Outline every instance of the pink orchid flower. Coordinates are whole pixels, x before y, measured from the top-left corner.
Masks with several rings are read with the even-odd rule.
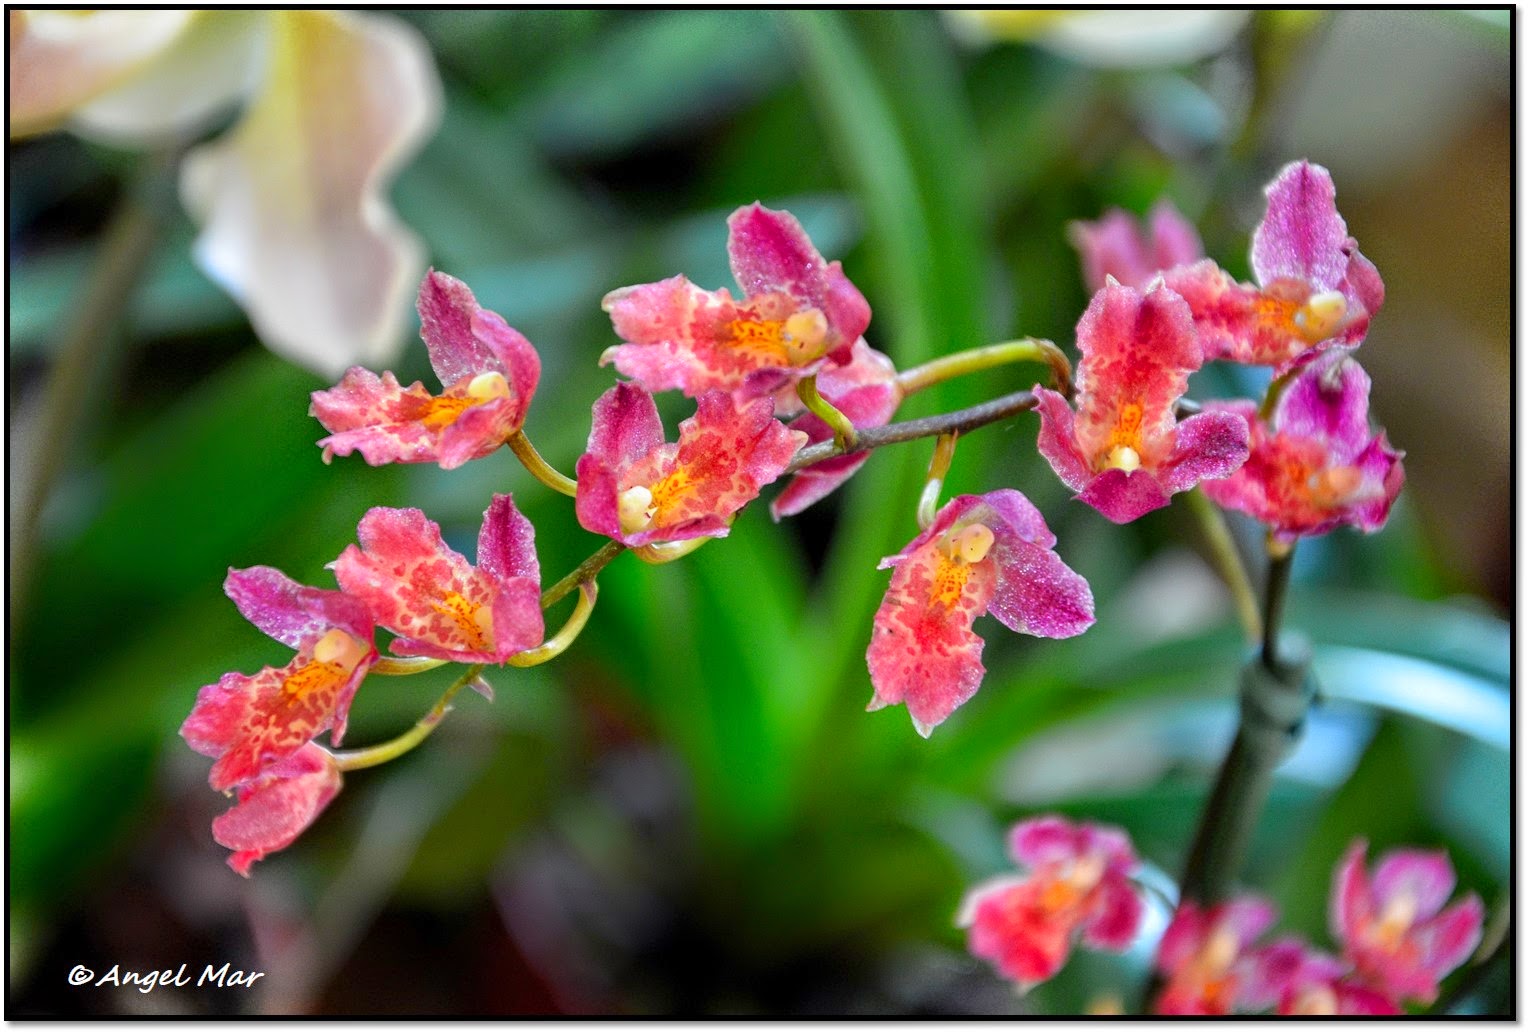
[[[227,863],[240,875],[248,877],[252,863],[288,846],[309,827],[340,790],[343,778],[332,754],[310,741],[295,753],[271,765],[252,780],[238,787],[236,806],[212,822],[213,839],[234,852]]]
[[[898,554],[884,559],[879,568],[894,568],[888,591],[875,617],[872,637],[866,657],[874,692],[868,711],[905,702],[917,732],[924,736],[976,693],[986,669],[980,661],[984,643],[972,630],[974,619],[989,612],[1012,631],[1043,637],[1064,638],[1081,634],[1094,622],[1093,599],[1086,581],[1060,560],[1052,549],[1056,541],[1038,510],[1020,492],[1008,488],[979,496],[959,495],[943,506],[931,524]]]
[[[346,593],[312,588],[298,584],[273,567],[230,570],[223,589],[244,616],[261,631],[298,652],[291,662],[280,668],[265,667],[253,677],[232,672],[200,690],[195,706],[179,731],[193,749],[218,761],[211,768],[210,783],[221,791],[255,779],[267,767],[292,756],[316,736],[330,729],[333,743],[342,740],[350,702],[377,655],[373,640],[374,623],[364,604]]]
[[[436,462],[446,470],[493,453],[521,428],[540,376],[540,359],[532,345],[497,314],[479,306],[470,289],[459,280],[432,269],[421,284],[417,306],[432,366],[445,389],[434,397],[418,382],[403,388],[390,371],[380,376],[360,367],[352,367],[336,387],[313,393],[310,411],[332,435],[320,441],[325,461],[357,451],[373,466],[396,462]]]
[[[545,625],[539,602],[540,576],[532,524],[515,509],[511,495],[494,495],[479,534],[476,568],[444,543],[439,526],[417,509],[371,508],[358,524],[359,547],[351,544],[331,566],[342,589],[369,607],[378,624],[398,635],[390,645],[392,653],[470,663],[503,664],[510,656],[541,644]]]
[[[1191,901],[1181,902],[1160,942],[1155,967],[1167,979],[1152,1008],[1161,1015],[1228,1015],[1239,1010],[1255,1010],[1272,1005],[1279,992],[1267,977],[1268,969],[1260,952],[1251,950],[1253,943],[1274,923],[1276,915],[1272,904],[1249,894],[1205,909]]]
[[[770,398],[743,399],[718,390],[699,396],[695,415],[680,423],[678,443],[667,443],[653,397],[638,384],[620,382],[595,401],[588,450],[577,463],[576,515],[582,527],[633,547],[667,541],[726,536],[735,513],[758,495],[761,488],[777,479],[807,438],[805,432],[789,430],[774,416]]]
[[[1403,453],[1391,448],[1383,432],[1371,437],[1368,410],[1370,379],[1348,350],[1329,351],[1303,367],[1282,393],[1267,423],[1259,418],[1257,405],[1245,400],[1206,403],[1204,415],[1236,416],[1247,424],[1252,447],[1246,464],[1223,480],[1207,482],[1205,492],[1219,504],[1245,513],[1268,525],[1277,539],[1289,543],[1303,536],[1320,535],[1344,523],[1370,533],[1382,527],[1404,482]]]
[[[1278,1001],[1277,1014],[1284,1016],[1309,1015],[1368,1016],[1399,1015],[1402,1010],[1390,997],[1365,985],[1354,978],[1351,964],[1311,950],[1298,939],[1288,938],[1271,944],[1259,954],[1269,984],[1277,989]]]
[[[851,348],[869,324],[871,310],[860,292],[844,275],[838,262],[826,263],[793,215],[768,209],[757,203],[737,209],[728,219],[731,269],[745,296],[735,301],[726,288],[708,293],[679,275],[659,282],[622,288],[607,294],[602,303],[623,343],[608,350],[601,359],[651,392],[677,388],[692,397],[710,389],[743,390],[750,395],[768,394],[815,372],[826,363],[845,364],[852,360]]]
[[[1384,285],[1375,267],[1359,251],[1336,207],[1334,183],[1326,168],[1303,161],[1288,164],[1266,189],[1269,209],[1253,235],[1252,265],[1257,285],[1239,284],[1209,259],[1165,272],[1165,282],[1188,302],[1206,358],[1274,366],[1282,373],[1317,351],[1340,345],[1357,346],[1364,338],[1369,322],[1384,302]]]
[[[1196,230],[1166,198],[1152,207],[1145,234],[1131,215],[1118,208],[1109,209],[1098,221],[1075,221],[1068,226],[1068,237],[1081,258],[1085,284],[1090,292],[1096,292],[1106,286],[1109,276],[1130,287],[1145,289],[1157,274],[1177,266],[1192,263],[1204,256],[1203,246]]]
[[[1026,990],[1058,973],[1080,936],[1087,947],[1123,953],[1136,937],[1144,911],[1140,895],[1130,877],[1138,862],[1127,834],[1118,828],[1070,821],[1053,815],[1019,823],[1010,834],[1010,854],[1026,871],[1021,876],[1000,878],[973,889],[964,901],[957,925],[969,928],[968,945],[972,955],[991,961],[1000,972]]]
[[[1036,386],[1041,424],[1038,447],[1065,484],[1112,522],[1126,523],[1167,504],[1171,496],[1204,480],[1224,477],[1236,470],[1247,457],[1248,427],[1232,413],[1202,413],[1178,422],[1174,405],[1187,389],[1188,375],[1202,364],[1188,308],[1177,295],[1159,284],[1142,293],[1112,281],[1095,295],[1076,329],[1081,360],[1077,372],[1076,417],[1061,394]]]
[[[897,381],[897,373],[890,359],[870,346],[861,338],[854,343],[851,363],[825,369],[818,375],[817,386],[819,393],[849,419],[857,430],[885,426],[902,401],[903,393]],[[869,451],[858,451],[819,462],[799,471],[770,505],[771,517],[777,521],[800,512],[830,494],[857,472],[869,457]],[[834,437],[829,425],[813,414],[805,413],[790,422],[789,428],[807,433],[809,443],[825,441]],[[801,407],[793,395],[785,407],[788,411]],[[782,402],[778,397],[775,411],[782,412]]]
[[[1390,996],[1430,1004],[1437,998],[1439,981],[1467,959],[1481,940],[1484,911],[1480,899],[1473,893],[1450,907],[1444,907],[1455,885],[1455,873],[1445,852],[1404,849],[1384,853],[1370,873],[1365,870],[1366,843],[1356,840],[1335,872],[1330,911],[1331,930],[1364,982]]]

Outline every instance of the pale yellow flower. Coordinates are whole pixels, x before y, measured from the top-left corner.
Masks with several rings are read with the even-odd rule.
[[[947,23],[955,34],[973,40],[1029,41],[1084,64],[1109,67],[1138,67],[1181,64],[1214,54],[1227,45],[1249,18],[1246,10],[1202,9],[1153,10],[1143,9],[1089,11],[988,9],[949,11]]]
[[[244,109],[229,132],[188,152],[181,169],[182,201],[201,228],[193,250],[199,266],[243,305],[258,335],[274,352],[329,377],[352,365],[386,366],[403,344],[410,299],[425,267],[425,248],[389,207],[385,192],[396,170],[429,138],[440,120],[441,89],[427,46],[415,30],[388,16],[320,11],[13,11],[9,11],[11,138],[62,128],[112,145],[138,147],[162,145],[200,132],[241,101]]]

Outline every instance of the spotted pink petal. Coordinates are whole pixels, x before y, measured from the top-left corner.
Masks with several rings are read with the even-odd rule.
[[[1189,303],[1207,360],[1219,358],[1236,362],[1275,366],[1277,374],[1290,371],[1315,352],[1336,346],[1356,346],[1364,339],[1370,320],[1384,302],[1384,285],[1374,266],[1359,251],[1336,208],[1334,185],[1326,169],[1303,161],[1287,165],[1267,189],[1268,211],[1253,236],[1252,261],[1258,286],[1240,284],[1209,260],[1169,271],[1165,280]],[[1331,291],[1342,297],[1341,312],[1321,319],[1307,305]]]
[[[1087,856],[1096,856],[1103,861],[1108,872],[1125,876],[1136,869],[1138,860],[1128,834],[1121,828],[1087,822],[1075,823],[1058,816],[1043,816],[1017,824],[1009,834],[1009,854],[1021,865],[1036,869],[1065,862],[1071,862]]]
[[[1265,190],[1268,201],[1267,213],[1253,234],[1252,263],[1256,280],[1265,286],[1283,278],[1304,281],[1323,291],[1333,289],[1345,278],[1349,260],[1345,247],[1350,240],[1345,223],[1336,207],[1336,188],[1327,169],[1302,160],[1286,165]]]
[[[726,289],[707,293],[679,275],[656,283],[621,288],[608,294],[602,302],[623,342],[601,357],[652,392],[677,388],[692,396],[715,389],[767,395],[828,365],[850,363],[853,345],[869,324],[870,310],[860,292],[846,279],[837,263],[826,264],[790,213],[769,211],[756,203],[736,211],[729,219],[729,253],[745,297],[735,301]]]
[[[522,420],[539,381],[540,361],[538,353],[526,338],[508,325],[500,315],[479,306],[470,288],[460,280],[432,269],[422,282],[417,301],[422,336],[429,352],[431,365],[444,386],[488,372],[502,373],[509,383]]]
[[[796,218],[788,212],[770,210],[757,203],[737,209],[729,218],[729,255],[735,279],[748,297],[777,292],[786,294],[797,300],[799,309],[818,308],[827,318],[831,341],[828,351],[838,364],[852,361],[851,347],[867,329],[871,315],[869,305],[856,287],[843,275],[839,262],[825,263]]]
[[[1055,976],[1069,957],[1075,935],[1075,923],[1072,916],[1059,914],[1044,901],[1047,885],[1040,880],[999,881],[990,888],[977,888],[966,910],[970,914],[968,948],[974,956],[991,961],[1001,974],[1018,983],[1022,991]]]
[[[333,743],[342,740],[349,705],[377,653],[370,642],[362,642],[336,629],[298,653],[291,662],[280,668],[265,667],[253,677],[232,672],[200,690],[196,704],[179,731],[192,749],[217,760],[210,771],[210,784],[216,789],[226,789],[252,780],[270,765],[290,756],[331,727]]]
[[[331,629],[342,629],[355,638],[369,644],[373,641],[374,626],[364,605],[343,593],[303,586],[273,567],[259,566],[245,569],[230,568],[224,584],[224,591],[247,620],[272,638],[294,649],[309,648]]]
[[[1305,364],[1288,386],[1268,425],[1259,419],[1255,408],[1244,401],[1206,403],[1204,415],[1234,414],[1248,424],[1251,448],[1247,463],[1223,480],[1206,482],[1206,493],[1219,504],[1244,512],[1268,525],[1282,542],[1324,533],[1344,523],[1368,532],[1382,527],[1405,480],[1401,454],[1390,447],[1383,434],[1370,437],[1368,415],[1369,379],[1345,350],[1337,349]]]
[[[760,488],[778,478],[807,436],[788,429],[773,417],[773,402],[767,397],[747,399],[716,391],[703,393],[697,400],[697,414],[680,423],[678,443],[665,443],[652,397],[637,384],[619,384],[597,401],[588,450],[578,461],[575,510],[582,527],[632,546],[727,534],[733,514],[759,495]]]
[[[1246,462],[1250,449],[1248,424],[1236,414],[1202,412],[1186,419],[1177,426],[1174,448],[1164,465],[1160,480],[1165,490],[1171,494],[1186,491],[1202,482],[1230,476]]]
[[[925,736],[978,690],[985,669],[980,660],[984,643],[971,629],[975,618],[985,612],[997,585],[997,565],[982,562],[959,569],[934,540],[904,553],[896,565],[888,591],[875,616],[867,660],[874,692],[869,711],[904,702],[919,733]]]
[[[995,616],[1017,632],[1054,637],[1077,635],[1093,622],[1092,597],[1085,582],[1049,551],[1055,540],[1032,505],[1018,491],[1002,490],[982,496],[957,496],[941,508],[934,521],[899,554],[882,559],[881,568],[894,567],[892,582],[875,618],[867,660],[875,693],[870,710],[905,702],[916,727],[923,736],[975,693],[985,669],[981,665],[982,640],[971,631],[973,620],[991,608]],[[991,533],[990,545],[979,559],[965,560],[954,552],[955,535],[978,523]]]
[[[1064,483],[1075,490],[1078,498],[1119,524],[1166,505],[1171,495],[1189,488],[1204,478],[1229,474],[1245,457],[1246,435],[1237,421],[1221,417],[1180,428],[1173,409],[1202,358],[1187,305],[1175,293],[1159,285],[1144,293],[1111,282],[1096,294],[1078,326],[1078,344],[1082,356],[1077,375],[1077,414],[1070,413],[1062,396],[1036,386],[1041,424],[1038,447]]]
[[[903,397],[891,360],[859,339],[854,345],[852,362],[844,366],[827,368],[818,375],[817,386],[820,394],[842,412],[858,430],[888,424]],[[829,494],[852,476],[870,456],[867,450],[822,461],[798,472],[769,508],[775,521],[800,512]],[[807,434],[810,444],[833,438],[832,429],[816,415],[804,414],[787,426]],[[782,407],[777,399],[776,412]]]
[[[309,827],[341,789],[342,775],[332,756],[316,744],[309,743],[292,755],[272,765],[252,781],[239,786],[237,806],[213,820],[212,829],[216,841],[233,851],[228,864],[240,875],[248,877],[252,863],[288,846]]]
[[[1313,292],[1290,281],[1282,281],[1268,291],[1239,282],[1210,259],[1168,270],[1164,275],[1165,285],[1183,298],[1190,309],[1205,362],[1220,359],[1236,363],[1274,366],[1281,372],[1322,342],[1311,340],[1295,321],[1296,314]]]
[[[332,434],[317,443],[323,448],[326,462],[334,455],[346,456],[359,451],[370,466],[392,463],[437,462],[446,470],[497,451],[522,424],[524,408],[515,397],[474,398],[470,390],[470,377],[450,386],[439,396],[431,396],[419,381],[404,388],[389,371],[379,376],[354,366],[334,388],[312,393],[310,412]]]
[[[1103,516],[1117,524],[1129,523],[1148,513],[1168,505],[1171,497],[1163,483],[1149,471],[1139,470],[1128,472],[1118,469],[1100,471],[1075,498],[1097,510]]]
[[[389,647],[394,653],[473,663],[498,663],[541,642],[545,630],[539,606],[537,578],[505,573],[515,570],[520,544],[529,547],[528,534],[507,496],[499,496],[488,509],[480,544],[487,541],[494,556],[486,567],[475,568],[444,543],[438,526],[417,509],[372,508],[358,525],[359,546],[349,546],[332,566],[343,589],[366,602],[379,623],[399,636]]]

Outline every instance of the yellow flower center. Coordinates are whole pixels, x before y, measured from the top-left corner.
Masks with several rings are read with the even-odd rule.
[[[289,706],[297,706],[314,694],[336,689],[345,683],[369,650],[366,644],[340,629],[331,629],[314,646],[310,661],[285,678],[282,684],[282,700]]]
[[[777,365],[794,366],[804,365],[822,355],[828,332],[826,317],[819,309],[811,308],[794,314],[784,320],[732,320],[728,327],[734,350],[759,362]]]
[[[983,524],[974,523],[957,530],[953,530],[941,540],[937,561],[930,588],[930,604],[947,608],[957,606],[975,565],[986,558],[994,542],[993,532]]]
[[[466,409],[497,398],[506,398],[510,396],[511,390],[505,377],[497,372],[487,372],[476,376],[469,382],[465,396],[443,396],[431,398],[427,404],[421,420],[427,428],[437,432],[455,422]]]
[[[448,591],[439,603],[431,602],[432,610],[451,619],[464,640],[473,651],[484,651],[493,650],[493,620],[491,608],[473,602],[456,592]]]
[[[1105,445],[1102,460],[1103,469],[1122,469],[1128,473],[1141,467],[1141,438],[1142,406],[1136,402],[1127,402],[1120,407],[1116,422]]]
[[[1393,950],[1398,947],[1417,916],[1417,901],[1414,895],[1402,890],[1388,900],[1378,920],[1371,928],[1372,939],[1381,946],[1389,950]]]
[[[1315,344],[1331,337],[1341,329],[1347,314],[1347,301],[1340,292],[1328,291],[1314,294],[1294,313],[1293,323],[1302,336],[1310,343]]]

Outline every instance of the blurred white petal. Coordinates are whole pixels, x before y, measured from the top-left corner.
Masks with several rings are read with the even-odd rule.
[[[1249,18],[1248,10],[1181,9],[1169,10],[1029,11],[991,10],[951,12],[950,25],[961,36],[1031,41],[1079,62],[1105,67],[1135,67],[1181,64],[1214,54],[1226,46]]]
[[[262,68],[268,11],[231,11],[199,12],[171,46],[120,84],[77,109],[69,126],[84,135],[114,144],[152,145],[205,127],[212,118],[255,90]]]
[[[149,61],[171,46],[193,21],[193,13],[185,10],[132,11],[108,10],[83,13],[59,11],[25,11],[9,10],[9,135],[17,137],[54,128],[79,105],[121,83]]]
[[[285,11],[272,15],[265,82],[240,123],[227,136],[188,155],[182,170],[182,199],[203,227],[193,253],[204,270],[242,303],[260,337],[272,350],[325,376],[336,377],[351,364],[382,366],[399,353],[407,310],[425,264],[422,244],[397,218],[382,194],[395,171],[435,129],[440,113],[440,87],[425,43],[411,27],[388,17],[311,11]]]

